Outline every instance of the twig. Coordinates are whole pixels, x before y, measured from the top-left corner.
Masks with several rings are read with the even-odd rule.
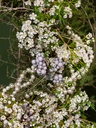
[[[4,37],[0,37],[1,40],[9,40],[9,38]]]
[[[94,34],[94,30],[93,27],[86,11],[85,10],[82,6],[81,7],[84,12],[87,18],[93,34]],[[93,36],[94,36],[94,35]]]
[[[19,28],[15,25],[7,21],[5,21],[2,19],[0,19],[0,21],[8,25],[13,26],[17,31],[18,29]]]
[[[17,65],[13,63],[10,63],[6,61],[0,59],[0,62],[7,64],[9,64],[17,67]]]
[[[94,47],[95,51],[96,49],[96,22],[93,27],[94,27],[94,40],[95,38]]]
[[[17,73],[17,77],[18,79],[19,75],[20,63],[21,51],[19,47],[18,52],[18,59],[17,68],[18,68]]]
[[[95,122],[84,119],[80,118],[81,121],[84,122],[91,124],[95,124]]]
[[[1,6],[2,0],[0,0],[0,8]]]
[[[24,10],[22,11],[33,10],[28,8],[22,7],[13,8],[11,7],[1,6],[0,8],[0,12],[13,11]]]

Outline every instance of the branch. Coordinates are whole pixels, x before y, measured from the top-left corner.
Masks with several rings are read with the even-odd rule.
[[[11,8],[13,7],[0,6],[0,12],[13,11],[18,11],[19,10],[24,11],[33,10],[28,8],[23,7]]]

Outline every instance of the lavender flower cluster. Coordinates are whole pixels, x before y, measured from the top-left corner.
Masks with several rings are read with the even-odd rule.
[[[50,70],[49,68],[50,76],[52,78],[50,78],[53,82],[54,83],[61,83],[61,82],[63,79],[63,74],[62,73],[64,69],[64,61],[60,58],[50,58]]]
[[[47,71],[47,66],[45,62],[45,59],[43,53],[37,53],[36,55],[36,59],[34,60],[32,60],[32,65],[36,71],[38,75],[46,75]]]

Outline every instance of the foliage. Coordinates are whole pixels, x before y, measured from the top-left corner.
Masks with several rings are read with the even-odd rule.
[[[24,1],[10,0],[8,2],[5,0],[1,2],[0,12],[0,20],[9,24],[13,26],[11,38],[10,50],[9,52],[13,56],[11,61],[15,60],[17,64],[14,75],[16,78],[16,82],[10,84],[5,88],[3,88],[0,94],[0,109],[1,123],[1,127],[20,128],[27,127],[41,128],[45,127],[68,128],[76,127],[80,128],[91,127],[96,127],[95,123],[87,120],[84,111],[90,107],[94,108],[89,99],[85,91],[83,91],[85,86],[92,80],[94,79],[94,76],[90,77],[90,73],[89,69],[91,64],[94,57],[92,47],[94,42],[94,48],[95,46],[95,42],[93,37],[95,34],[94,28],[95,20],[95,10],[92,2],[86,0],[81,2],[77,0],[68,1],[66,0],[39,0],[41,1],[33,0]],[[16,39],[15,35],[17,36],[18,40]],[[80,78],[85,77],[82,79]]]

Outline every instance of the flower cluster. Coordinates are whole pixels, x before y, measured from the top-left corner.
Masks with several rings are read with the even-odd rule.
[[[94,39],[90,33],[81,38],[77,33],[75,33],[71,27],[65,21],[73,16],[71,6],[74,6],[77,10],[81,4],[80,0],[70,2],[63,0],[36,0],[32,1],[28,0],[29,1],[24,2],[25,6],[32,7],[31,12],[25,21],[22,22],[21,30],[16,34],[19,42],[18,45],[19,48],[27,50],[29,52],[31,60],[31,67],[23,71],[20,76],[14,84],[13,83],[3,89],[0,95],[0,121],[4,123],[2,123],[2,127],[11,128],[60,128],[80,128],[83,122],[81,118],[82,116],[82,111],[87,110],[90,106],[90,102],[87,94],[79,89],[76,94],[76,82],[81,79],[83,75],[87,72],[92,62],[94,57],[92,48],[90,47],[90,43],[94,43]],[[89,123],[88,127],[91,128],[91,126]],[[61,27],[63,24],[63,30]]]
[[[90,103],[87,94],[84,92],[80,91],[80,93],[69,99],[67,92],[67,89],[66,91],[64,99],[60,105],[57,103],[61,102],[59,100],[59,92],[56,96],[52,94],[48,94],[47,92],[39,91],[34,89],[32,92],[32,89],[33,87],[30,87],[30,85],[32,86],[32,83],[34,80],[35,79],[34,72],[32,69],[29,68],[22,72],[22,73],[19,78],[18,78],[16,83],[12,84],[11,84],[2,90],[2,92],[0,100],[0,112],[3,113],[0,119],[3,123],[3,126],[9,128],[17,128],[30,127],[42,128],[46,127],[47,128],[52,127],[61,128],[59,127],[64,127],[69,128],[69,126],[71,127],[75,125],[78,127],[80,127],[81,118],[80,120],[81,115],[80,111],[83,110],[87,110],[90,105],[89,106],[86,104]],[[26,79],[28,72],[30,75],[30,80],[25,82],[25,77]],[[30,88],[25,94],[20,90],[24,89],[23,90],[27,88],[25,87]],[[17,94],[21,92],[21,98],[20,96],[19,98]],[[9,95],[10,90],[12,92],[14,92]],[[22,103],[18,101],[22,99]],[[58,93],[60,90],[59,88],[59,90],[57,89]],[[62,122],[61,124],[59,123]]]
[[[17,32],[17,37],[19,41],[18,47],[23,48],[23,47],[27,50],[28,50],[32,57],[32,65],[35,69],[37,74],[43,76],[41,75],[46,75],[53,83],[57,84],[63,82],[66,76],[64,76],[64,72],[66,72],[66,69],[64,68],[65,64],[68,69],[71,64],[74,71],[74,74],[76,74],[79,76],[81,76],[81,72],[82,68],[84,69],[83,73],[85,73],[87,71],[91,64],[94,57],[92,48],[89,45],[88,47],[88,42],[92,42],[94,41],[92,36],[90,33],[83,38],[85,39],[81,39],[81,37],[75,33],[74,32],[70,26],[66,25],[65,28],[67,37],[69,37],[68,42],[70,43],[65,42],[60,31],[58,27],[59,23],[59,14],[62,18],[63,21],[63,15],[67,15],[71,18],[72,13],[70,12],[71,8],[67,7],[59,6],[59,3],[61,6],[61,2],[60,1],[53,5],[51,8],[48,6],[48,2],[46,3],[39,1],[41,3],[36,4],[37,2],[38,1],[34,1],[35,4],[33,5],[36,7],[44,6],[44,10],[49,10],[43,12],[43,11],[39,14],[39,10],[38,7],[36,13],[33,9],[33,12],[29,15],[29,19],[23,22],[21,29],[22,30],[21,32]],[[61,9],[64,8],[64,14],[57,11]],[[37,57],[38,55],[39,54],[43,54],[43,58],[41,57]],[[79,67],[79,72],[77,68],[76,70],[77,65],[81,65]],[[49,5],[52,4],[50,3],[55,1],[49,1]],[[71,72],[69,69],[70,74],[71,76]],[[62,4],[64,4],[63,2],[62,0]],[[48,7],[49,7],[49,9],[47,9]],[[39,16],[43,16],[41,17],[38,16],[41,15]],[[62,62],[60,61],[61,59],[62,61]],[[42,19],[42,18],[43,18],[43,22]],[[44,65],[44,69],[43,67]]]
[[[72,18],[72,11],[70,7],[65,7],[64,10],[65,14],[64,14],[63,18],[68,18],[66,17]]]
[[[36,56],[36,60],[32,60],[32,68],[33,66],[36,71],[38,75],[46,75],[47,69],[46,63],[45,62],[43,53],[37,53]]]

